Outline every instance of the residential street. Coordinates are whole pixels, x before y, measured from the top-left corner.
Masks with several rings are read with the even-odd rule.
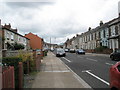
[[[78,55],[74,53],[67,53],[66,57],[60,57],[63,62],[78,75],[93,88],[109,88],[109,69],[111,66],[112,65],[116,63],[118,61],[111,61],[109,57],[109,55],[92,54],[80,55]]]

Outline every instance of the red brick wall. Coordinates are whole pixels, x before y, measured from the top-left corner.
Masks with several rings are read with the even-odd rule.
[[[42,45],[43,47],[42,43],[42,39],[36,35],[35,35],[31,33],[27,34],[24,36],[30,39],[30,47],[33,49],[42,49]]]

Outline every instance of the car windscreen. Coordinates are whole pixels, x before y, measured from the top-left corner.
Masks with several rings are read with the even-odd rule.
[[[77,50],[83,52],[83,50],[79,49],[81,50]]]
[[[61,49],[62,50],[57,50],[58,53],[63,53],[65,51]]]
[[[117,53],[120,53],[120,50],[116,50]]]

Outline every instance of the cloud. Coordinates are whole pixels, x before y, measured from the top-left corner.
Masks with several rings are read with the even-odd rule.
[[[11,8],[39,8],[37,7],[42,6],[40,7],[51,4],[54,4],[54,2],[6,2],[7,6],[9,6]]]
[[[1,13],[0,16],[2,20],[2,23],[11,23],[13,28],[16,28],[16,26],[21,34],[25,34],[31,32],[35,33],[36,34],[45,39],[45,41],[49,42],[51,36],[53,43],[57,43],[66,42],[64,41],[68,38],[70,38],[78,33],[86,32],[88,29],[88,27],[92,27],[93,28],[99,25],[99,21],[102,20],[105,22],[110,20],[118,16],[118,1],[120,0],[57,0],[54,2],[6,2],[0,5],[2,5],[3,6],[0,12]]]

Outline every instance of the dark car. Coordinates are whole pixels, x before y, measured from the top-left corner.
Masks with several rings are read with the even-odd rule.
[[[110,68],[110,86],[111,90],[120,90],[120,62],[117,63]]]
[[[75,53],[75,49],[70,49],[69,52],[71,53]]]
[[[120,49],[115,50],[112,54],[111,52],[110,56],[111,60],[120,60]]]
[[[85,54],[85,51],[82,49],[77,49],[76,52],[76,54]]]
[[[59,56],[64,56],[65,58],[66,54],[64,50],[65,49],[58,49],[56,50],[56,54],[57,58]]]

